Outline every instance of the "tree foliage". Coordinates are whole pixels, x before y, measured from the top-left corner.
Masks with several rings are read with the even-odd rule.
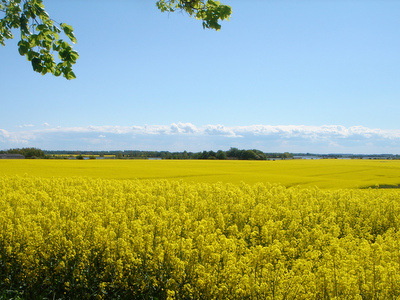
[[[211,29],[220,30],[222,26],[218,23],[222,20],[228,20],[231,14],[231,7],[222,4],[218,1],[208,0],[158,0],[157,3],[157,7],[163,12],[168,12],[183,11],[203,22],[203,28],[207,28]]]
[[[0,21],[0,44],[4,46],[7,39],[13,39],[15,30],[20,32],[20,40],[18,44],[18,51],[22,56],[26,56],[27,60],[31,62],[33,70],[43,75],[50,73],[56,76],[62,75],[68,79],[74,79],[75,75],[72,68],[79,56],[77,52],[72,48],[71,43],[75,44],[77,41],[74,34],[72,26],[62,23],[58,23],[51,19],[46,11],[42,0],[0,0],[0,13],[4,13]],[[70,41],[68,42],[62,38],[61,33]],[[57,54],[57,59],[53,56]]]
[[[7,153],[10,154],[20,154],[24,156],[26,158],[46,158],[46,155],[44,151],[40,149],[31,147],[33,148],[19,148],[7,150]]]
[[[233,160],[255,160],[280,159],[293,158],[293,154],[288,152],[282,153],[265,153],[260,150],[255,149],[247,150],[241,150],[237,148],[231,148],[227,151],[219,150],[216,152],[212,151],[192,152],[182,151],[184,152],[154,151],[140,151],[136,150],[114,151],[85,151],[78,153],[86,156],[93,155],[97,155],[102,156],[106,155],[120,159],[144,159],[148,158],[171,159],[215,159],[224,160],[228,159]],[[65,158],[72,153],[69,151],[62,150],[60,151],[45,151],[52,158]]]
[[[14,38],[16,32],[20,32],[20,40],[18,44],[18,51],[22,56],[26,56],[27,60],[31,62],[33,70],[43,75],[50,73],[56,76],[62,75],[67,79],[72,79],[76,78],[72,68],[79,57],[78,52],[74,50],[72,45],[77,42],[74,32],[73,27],[65,23],[58,23],[52,19],[46,11],[43,0],[0,0],[0,44],[4,46],[6,40]],[[228,19],[231,13],[231,8],[217,1],[209,0],[161,0],[156,2],[157,7],[163,12],[183,11],[196,18],[203,21],[203,27],[218,30],[221,28],[219,21]]]

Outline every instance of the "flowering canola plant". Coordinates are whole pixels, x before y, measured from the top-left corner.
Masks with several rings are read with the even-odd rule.
[[[0,160],[0,176],[5,175],[9,176],[14,175],[22,176],[26,175],[45,178],[74,176],[107,179],[136,179],[140,180],[153,179],[163,179],[183,181],[188,183],[197,182],[213,183],[219,182],[239,184],[243,182],[250,184],[261,182],[277,183],[288,187],[292,186],[311,187],[317,186],[324,189],[351,188],[366,188],[372,186],[398,186],[400,182],[400,160],[362,160],[328,159],[310,160],[302,159],[275,161],[218,160],[115,160],[111,159],[95,160],[54,160],[50,159],[36,160],[27,159],[23,160],[5,160]]]
[[[314,188],[291,188],[270,184],[238,185],[218,183],[190,183],[162,180],[129,180],[95,179],[74,177],[52,178],[0,176],[0,298],[20,298],[147,299],[393,299],[400,298],[400,190],[357,189],[325,190]]]

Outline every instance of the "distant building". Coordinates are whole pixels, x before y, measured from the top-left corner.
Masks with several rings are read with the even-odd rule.
[[[0,154],[0,159],[25,159],[25,157],[23,155],[19,154]]]

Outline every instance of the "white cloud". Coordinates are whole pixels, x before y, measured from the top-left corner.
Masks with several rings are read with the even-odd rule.
[[[50,127],[50,124],[46,122],[44,122],[43,125],[45,127]]]
[[[10,132],[4,129],[0,129],[0,141],[1,143],[10,144],[19,144],[23,145],[28,144],[29,140],[29,138],[27,138],[25,134],[18,133],[14,132]]]
[[[208,125],[201,129],[201,133],[206,134],[219,136],[236,137],[242,137],[242,135],[236,133],[241,130],[234,130],[237,128],[233,127],[226,127],[222,125]]]
[[[0,138],[1,140],[5,140],[9,138],[10,136],[9,132],[7,130],[1,129],[0,130]]]
[[[384,151],[399,152],[400,140],[400,130],[373,129],[362,126],[355,126],[347,127],[340,125],[307,126],[303,125],[257,125],[239,126],[211,125],[197,126],[191,123],[183,123],[179,122],[166,125],[105,126],[97,126],[55,127],[47,126],[41,129],[34,129],[27,126],[22,131],[10,131],[0,128],[0,145],[5,148],[19,144],[28,144],[47,149],[83,149],[94,144],[99,146],[108,145],[113,149],[143,149],[178,150],[191,149],[204,150],[212,147],[225,148],[233,147],[256,148],[266,151],[277,151],[335,153],[341,152],[368,153],[380,153]]]
[[[171,132],[176,133],[189,133],[194,134],[197,130],[196,126],[190,123],[181,123],[179,122],[178,124],[172,123],[170,126],[170,128]]]
[[[22,125],[18,125],[19,128],[34,127],[34,125],[32,124],[26,124]]]

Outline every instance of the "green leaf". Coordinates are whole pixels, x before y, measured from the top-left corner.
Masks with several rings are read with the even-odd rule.
[[[18,49],[21,56],[23,56],[28,52],[29,48],[29,44],[25,41],[20,41],[18,44],[19,48],[20,49]]]
[[[34,51],[29,48],[29,49],[26,55],[28,60],[28,61],[32,61],[34,58],[39,56],[39,53],[35,51]]]
[[[61,33],[60,27],[59,29],[58,27],[54,25],[52,28],[53,32],[60,33]]]
[[[64,23],[60,24],[60,25],[63,30],[65,34],[74,44],[77,43],[77,39],[76,39],[74,34],[73,31],[73,27]]]
[[[76,79],[76,76],[73,71],[69,71],[71,72],[68,72],[65,76],[67,80]]]
[[[33,58],[31,62],[32,64],[33,70],[37,72],[42,72],[43,66],[42,68],[41,61],[41,60],[37,58]]]
[[[60,25],[64,32],[67,36],[73,32],[73,27],[64,23],[61,23]]]
[[[53,51],[59,52],[58,51],[60,50],[60,46],[54,43],[52,45]]]
[[[61,69],[57,68],[56,69],[54,73],[55,76],[59,77],[62,73]]]
[[[4,37],[7,39],[12,39],[13,37],[13,36],[10,30],[6,29],[4,33]]]
[[[45,24],[41,24],[37,26],[36,29],[40,31],[44,31],[42,30],[46,29],[47,26],[43,25]]]
[[[68,36],[70,39],[72,43],[76,44],[77,42],[77,40],[73,34],[72,34]]]
[[[78,52],[74,51],[71,51],[70,54],[71,59],[74,61],[76,61],[79,57],[79,56]]]

